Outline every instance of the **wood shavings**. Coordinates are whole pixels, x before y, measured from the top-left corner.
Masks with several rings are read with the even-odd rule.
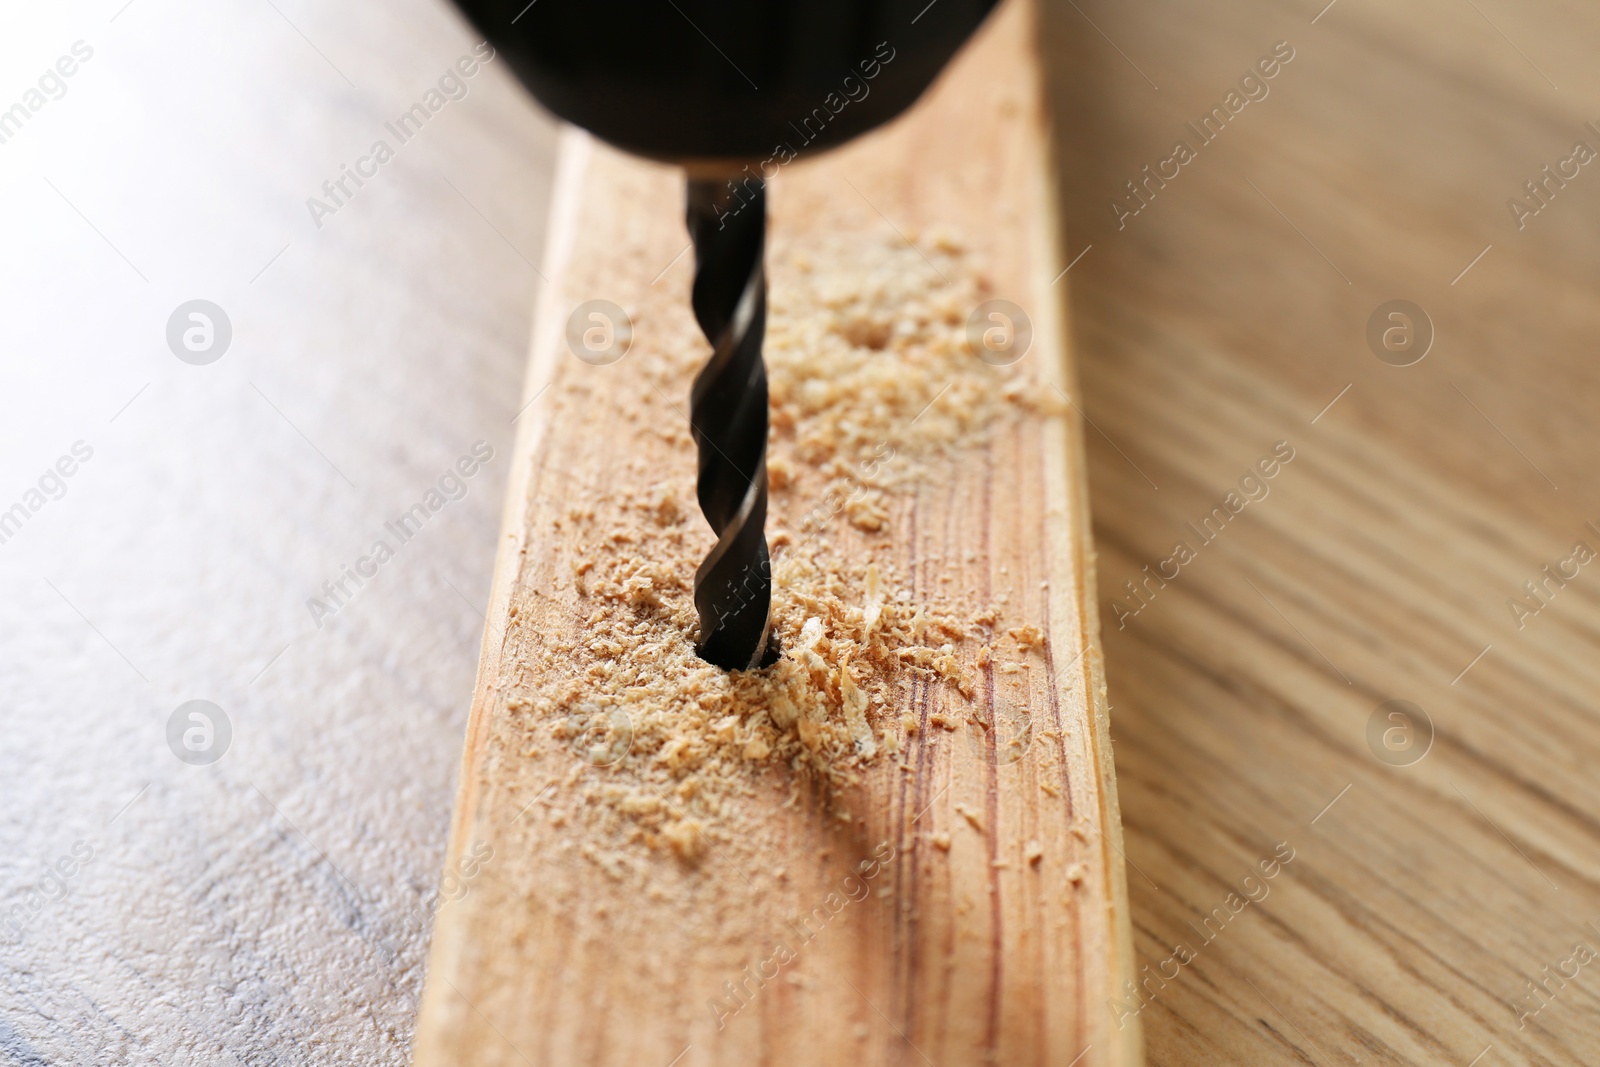
[[[652,449],[671,459],[658,468],[631,467],[606,486],[589,487],[561,513],[557,573],[571,576],[585,635],[577,643],[549,641],[512,612],[536,669],[505,694],[529,750],[562,746],[574,756],[569,783],[585,783],[553,800],[549,819],[576,824],[609,874],[638,877],[609,859],[640,847],[663,851],[692,866],[718,843],[739,835],[742,800],[768,776],[816,781],[833,796],[887,756],[895,761],[922,727],[906,709],[904,684],[941,685],[924,721],[952,732],[971,710],[978,671],[987,664],[998,611],[948,583],[955,568],[939,567],[931,596],[889,561],[913,491],[938,479],[956,452],[977,447],[1002,424],[1041,411],[1016,368],[990,366],[972,357],[965,338],[966,316],[986,296],[980,272],[955,236],[942,237],[927,253],[939,269],[930,275],[923,254],[900,241],[838,234],[808,236],[804,248],[770,249],[771,292],[765,349],[773,432],[768,459],[774,633],[783,656],[768,670],[728,673],[699,660],[692,645],[699,624],[692,599],[694,570],[713,541],[695,507],[693,444],[664,398],[659,415],[618,431],[654,435]],[[664,293],[655,341],[631,367],[665,397],[686,386],[705,357],[705,343],[687,312]]]
[[[863,642],[869,642],[881,618],[885,604],[880,573],[875,564],[869,564],[865,573],[865,604],[862,628]]]
[[[856,685],[850,673],[848,655],[840,661],[839,676],[844,718],[854,739],[857,752],[868,760],[875,754],[876,746],[873,733],[866,720],[867,697]]]
[[[672,850],[681,858],[692,862],[698,860],[706,851],[706,843],[702,824],[698,820],[685,819],[671,824],[664,830],[663,834]]]
[[[1043,632],[1039,627],[1032,625],[1027,625],[1020,627],[1007,629],[1008,635],[1015,640],[1020,648],[1024,651],[1042,647],[1044,640]]]

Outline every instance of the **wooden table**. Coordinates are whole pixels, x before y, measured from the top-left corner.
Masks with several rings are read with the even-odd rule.
[[[1,287],[0,509],[10,509],[79,440],[92,454],[0,550],[0,1064],[404,1064],[407,1059],[476,660],[525,356],[554,140],[502,66],[491,61],[362,187],[317,228],[305,201],[351,165],[474,44],[449,8],[429,2],[316,5],[294,0],[196,5],[110,0],[8,10],[0,36],[0,97],[7,108],[79,39],[93,53],[0,149]],[[210,365],[182,363],[167,346],[168,316],[195,297],[216,302],[231,319],[232,344]],[[167,745],[168,720],[183,701],[216,702],[231,721],[232,743],[217,763],[186,766]],[[497,453],[405,544],[385,530],[481,440]],[[386,536],[396,553],[319,628],[306,604]],[[60,887],[44,870],[64,860],[73,872]]]
[[[1177,5],[1084,0],[1051,8],[1065,201],[1077,359],[1086,392],[1101,601],[1138,954],[1165,982],[1139,1011],[1151,1063],[1589,1063],[1600,1037],[1588,966],[1519,1031],[1528,980],[1565,966],[1578,940],[1600,948],[1593,758],[1600,578],[1587,565],[1519,630],[1506,601],[1600,527],[1600,481],[1589,461],[1600,171],[1586,165],[1519,231],[1506,203],[1600,118],[1600,13],[1586,7],[1449,2]],[[319,231],[304,205],[472,45],[453,15],[429,3],[175,5],[117,1],[34,15],[0,43],[14,98],[81,38],[95,54],[1,151],[8,387],[0,401],[5,507],[82,438],[96,453],[1,551],[8,731],[0,742],[0,913],[15,907],[80,840],[95,853],[16,933],[0,925],[0,1059],[13,1063],[405,1063],[426,943],[425,909],[442,854],[505,474],[495,463],[320,630],[304,605],[476,440],[510,443],[548,184],[549,135],[494,63]],[[1282,39],[1296,55],[1120,229],[1110,204]],[[1144,580],[1279,440],[1295,449],[1270,480],[1118,630],[1123,580]],[[234,348],[209,368],[176,361],[162,332],[173,308],[201,296],[230,311]],[[199,696],[224,706],[235,728],[229,755],[207,768],[176,760],[163,731],[177,704]],[[1425,359],[1404,368],[1380,362],[1364,340],[1369,315],[1395,298],[1424,307],[1437,335]],[[1435,732],[1423,759],[1392,751],[1367,742],[1373,711],[1390,699],[1420,706]],[[1262,874],[1284,842],[1294,858]]]
[[[1600,270],[1600,165],[1583,166],[1520,231],[1506,202],[1583,140],[1598,151],[1600,10],[1493,2],[1315,2],[1056,6],[1052,39],[1069,235],[1076,350],[1085,385],[1099,583],[1137,954],[1155,972],[1141,1017],[1151,1064],[1582,1064],[1600,1057],[1597,980],[1587,967],[1537,1014],[1524,982],[1569,964],[1576,941],[1600,950],[1600,777],[1596,777],[1600,568],[1586,567],[1520,628],[1507,602],[1581,541],[1600,551],[1600,476],[1592,463]],[[1436,337],[1422,361],[1401,368],[1379,359],[1366,341],[1368,317],[1391,299],[1425,308]],[[1190,129],[1280,40],[1295,53],[1206,145]],[[1123,184],[1170,157],[1179,138],[1196,154],[1139,207]],[[1397,751],[1408,723],[1377,710],[1390,700],[1410,701],[1432,721],[1432,745]],[[1283,842],[1295,857],[1247,903],[1245,878]],[[1295,451],[1272,479],[1239,483],[1281,440]],[[1231,489],[1243,505],[1194,532]],[[1194,558],[1169,563],[1184,540]]]

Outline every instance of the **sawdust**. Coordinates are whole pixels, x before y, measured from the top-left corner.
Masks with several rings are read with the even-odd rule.
[[[1000,425],[1044,408],[1025,373],[983,363],[966,347],[966,317],[989,293],[980,265],[948,235],[933,235],[918,246],[844,234],[769,252],[770,308],[766,347],[771,399],[769,540],[773,550],[773,619],[784,656],[765,671],[726,673],[699,660],[692,647],[697,620],[691,596],[694,570],[713,540],[694,503],[692,463],[681,477],[622,478],[563,517],[560,538],[582,546],[570,565],[585,638],[545,648],[536,688],[511,692],[507,704],[524,728],[527,756],[560,744],[576,756],[550,817],[584,827],[587,855],[613,877],[628,877],[628,850],[663,851],[692,864],[727,837],[743,797],[774,774],[831,792],[849,784],[870,764],[897,756],[918,724],[896,708],[895,689],[918,677],[970,700],[973,663],[988,663],[997,610],[914,591],[891,551],[912,494],[932,477],[952,445],[971,448]],[[655,352],[643,353],[636,368],[664,399],[680,395],[705,353],[704,341],[682,328]],[[1010,633],[1023,653],[1040,639],[1030,628]],[[682,430],[656,430],[678,450],[688,442]],[[954,731],[956,719],[935,713],[930,722]],[[981,834],[978,817],[962,812]]]

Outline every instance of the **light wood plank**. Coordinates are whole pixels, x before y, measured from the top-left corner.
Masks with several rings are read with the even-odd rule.
[[[439,912],[415,1055],[417,1064],[741,1064],[767,1063],[1120,1064],[1138,1062],[1137,1028],[1116,1025],[1106,1003],[1130,972],[1123,872],[1098,649],[1078,425],[1055,280],[1060,273],[1028,4],[1012,0],[907,119],[838,153],[790,165],[772,184],[774,468],[784,472],[772,499],[779,631],[795,658],[808,615],[828,616],[829,634],[810,719],[785,729],[768,693],[719,723],[751,686],[684,657],[693,621],[688,579],[711,539],[692,506],[693,453],[682,402],[703,349],[687,311],[688,262],[667,266],[683,246],[680,175],[569,135],[562,157],[520,443],[447,866],[463,894]],[[832,399],[862,420],[848,435],[891,443],[897,477],[869,494],[885,522],[825,502],[842,477],[878,482],[824,432],[829,409],[807,412],[804,351],[837,351],[811,298],[860,264],[883,261],[922,303],[888,304],[883,324],[861,321],[851,374],[909,351],[879,330],[945,299],[953,315],[928,322],[927,352],[950,352],[972,305],[992,292],[1028,309],[1033,348],[1012,367],[905,357],[875,412],[851,395]],[[634,346],[619,364],[595,368],[572,358],[562,335],[571,308],[595,297],[615,301],[634,321]],[[618,619],[659,641],[629,687],[617,688],[616,673],[641,666],[617,655]],[[841,668],[872,700],[852,750]],[[889,600],[878,637],[866,621],[872,569]],[[609,701],[616,732],[597,732],[585,703]],[[810,563],[841,575],[825,592],[803,572]],[[757,735],[776,756],[730,759]]]

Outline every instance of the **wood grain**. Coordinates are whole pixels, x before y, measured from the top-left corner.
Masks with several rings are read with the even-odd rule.
[[[383,122],[428,91],[477,41],[448,6],[428,0],[334,4],[220,2],[201,9],[118,3],[7,7],[0,46],[7,109],[80,39],[94,53],[0,150],[1,246],[0,512],[9,509],[80,439],[94,454],[0,549],[0,1062],[9,1065],[403,1065],[408,1059],[477,652],[526,356],[529,302],[542,235],[554,134],[496,59],[347,204],[317,227],[305,200],[384,135]],[[334,617],[317,626],[306,605],[481,439],[497,456]],[[167,344],[166,323],[178,305],[202,297],[232,319],[232,346],[206,367],[179,361]],[[233,725],[229,749],[212,765],[185,764],[166,742],[168,717],[192,698],[216,702]],[[75,872],[61,888],[46,873],[63,861]]]
[[[1600,174],[1589,164],[1519,231],[1506,202],[1581,139],[1596,149],[1600,22],[1592,5],[1411,3],[1267,3],[1125,5],[1085,1],[1051,8],[1046,50],[1054,59],[1053,112],[1065,117],[1061,173],[1073,254],[1092,246],[1071,274],[1075,343],[1095,431],[1087,437],[1110,688],[1139,963],[1153,972],[1183,943],[1198,957],[1149,991],[1142,1012],[1152,1064],[1591,1064],[1600,1045],[1592,970],[1534,999],[1524,983],[1566,969],[1578,941],[1600,949],[1600,847],[1595,635],[1600,634],[1600,580],[1587,565],[1520,629],[1506,602],[1583,540],[1595,549],[1600,483],[1594,464],[1596,286],[1600,281]],[[1109,206],[1126,188],[1281,39],[1297,56],[1121,230]],[[1140,581],[1278,440],[1294,446],[1297,457],[1120,630],[1113,615]],[[1364,340],[1368,316],[1392,298],[1419,303],[1435,327],[1433,350],[1409,368],[1380,363]],[[1432,718],[1432,749],[1409,767],[1383,763],[1367,741],[1368,720],[1392,699],[1411,700]],[[1296,857],[1213,938],[1195,930],[1281,841]]]
[[[595,603],[582,580],[587,517],[651,478],[687,492],[694,464],[681,409],[693,363],[664,359],[662,337],[687,331],[687,266],[665,270],[682,247],[680,174],[621,156],[574,133],[564,145],[546,272],[553,280],[538,311],[525,417],[446,870],[488,847],[495,858],[439,916],[416,1046],[417,1064],[729,1064],[805,1062],[1117,1064],[1138,1062],[1137,1026],[1117,1027],[1106,1003],[1128,973],[1122,865],[1103,705],[1075,408],[1048,402],[989,438],[926,459],[925,475],[879,534],[833,518],[818,535],[846,573],[866,563],[910,577],[914,597],[937,597],[946,582],[970,602],[1001,604],[995,651],[1008,627],[1038,626],[1044,639],[1015,674],[982,667],[979,640],[961,640],[956,653],[978,680],[971,695],[905,671],[873,719],[903,756],[865,765],[854,783],[829,796],[787,766],[742,771],[737,816],[708,828],[711,850],[690,864],[661,849],[603,841],[565,797],[608,778],[551,738],[552,723],[530,714],[572,678],[615,669],[585,654]],[[805,251],[824,238],[894,246],[939,224],[955,226],[989,268],[993,290],[1030,309],[1034,345],[1018,372],[1040,399],[1072,392],[1054,281],[1059,275],[1028,5],[1013,0],[907,119],[841,152],[790,166],[772,185],[773,244]],[[591,368],[570,356],[561,337],[571,307],[602,294],[628,310],[636,325],[634,349],[614,367]],[[810,938],[795,926],[873,856],[884,861],[871,892]],[[681,576],[668,600],[687,598],[687,576],[710,542],[695,520],[694,535],[652,542]],[[724,1014],[707,1007],[791,940],[797,957]],[[795,530],[816,500],[796,491],[774,493],[772,530]],[[1027,723],[1019,759],[996,751],[999,718]]]
[[[1088,457],[1104,607],[1276,439],[1293,440],[1298,458],[1127,630],[1106,633],[1139,962],[1156,967],[1281,839],[1297,857],[1141,1014],[1154,1064],[1591,1064],[1600,1039],[1588,969],[1521,1030],[1509,1001],[1569,951],[1596,913],[1594,642],[1600,620],[1589,567],[1519,631],[1504,603],[1596,520],[1594,314],[1600,205],[1589,167],[1519,232],[1504,201],[1568,151],[1600,100],[1593,7],[1558,3],[1225,2],[1197,5],[1053,0],[1043,46],[1064,141],[1056,176],[1071,238],[1073,347],[1086,387]],[[8,728],[0,749],[7,912],[79,838],[97,855],[18,937],[0,932],[0,1059],[22,1063],[402,1063],[407,1053],[477,634],[498,505],[480,483],[326,630],[310,626],[303,599],[479,435],[507,459],[527,332],[551,158],[534,108],[495,65],[338,218],[316,230],[303,200],[473,43],[442,4],[225,4],[190,8],[123,3],[29,7],[4,35],[16,99],[66,42],[86,38],[97,54],[1,153],[7,198],[4,465],[11,501],[73,440],[86,437],[96,456],[5,550]],[[1299,49],[1284,75],[1122,232],[1106,205],[1279,38]],[[1384,368],[1361,339],[1371,309],[1396,296],[1421,302],[1439,328],[1435,351],[1414,368]],[[1434,716],[1438,747],[1411,769],[1378,765],[1364,744],[1365,719],[1388,696],[1414,699]],[[198,295],[219,301],[235,319],[235,349],[209,369],[174,361],[159,330],[175,305]],[[161,736],[172,708],[201,695],[235,716],[234,749],[211,769],[178,764]],[[361,488],[354,492],[251,387],[252,382]],[[1249,179],[1352,280],[1348,285],[1245,180]],[[1346,687],[1302,633],[1364,689]]]

